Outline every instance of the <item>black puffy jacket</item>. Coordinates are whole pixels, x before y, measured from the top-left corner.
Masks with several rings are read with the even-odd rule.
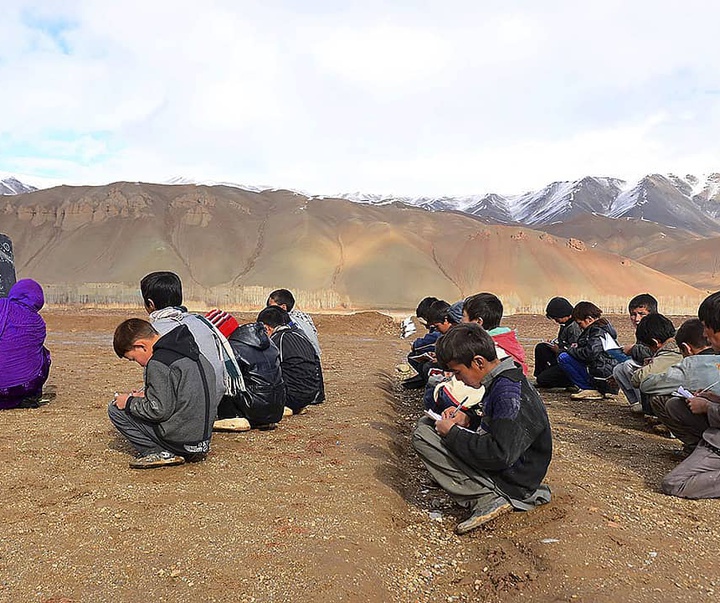
[[[616,341],[617,334],[613,326],[604,318],[600,318],[583,330],[577,341],[577,345],[567,350],[568,354],[586,365],[591,376],[605,379],[611,376],[614,368],[619,362],[619,358],[605,351],[603,344],[603,338],[608,334]]]
[[[285,386],[283,382],[278,349],[270,342],[262,323],[250,323],[237,328],[228,339],[242,374],[247,391],[237,396],[225,396],[219,405],[218,414],[219,419],[239,416],[247,418],[252,426],[278,422],[282,419],[285,402]]]

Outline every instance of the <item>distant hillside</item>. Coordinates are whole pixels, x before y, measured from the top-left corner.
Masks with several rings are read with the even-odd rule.
[[[648,254],[686,244],[690,241],[700,240],[699,236],[682,229],[674,228],[635,218],[612,218],[591,214],[576,216],[567,221],[536,227],[539,229],[559,237],[580,239],[590,247],[637,259]]]
[[[682,245],[672,246],[665,250],[643,256],[637,259],[644,264],[668,274],[696,287],[713,291],[720,291],[720,237],[687,242]]]
[[[503,297],[509,309],[540,310],[550,296],[562,294],[574,299],[593,299],[606,307],[622,308],[629,297],[645,290],[682,305],[695,308],[702,293],[693,287],[620,256],[587,248],[583,243],[520,227],[485,224],[460,213],[434,213],[400,204],[373,206],[335,199],[311,199],[285,191],[250,192],[228,186],[162,185],[118,183],[100,187],[58,187],[7,198],[0,214],[0,228],[14,239],[18,276],[33,277],[64,292],[67,301],[93,300],[99,288],[87,283],[105,283],[108,299],[130,296],[137,303],[137,283],[146,272],[162,269],[174,270],[183,277],[188,297],[223,305],[258,303],[270,288],[282,286],[299,291],[306,307],[413,308],[421,297],[433,295],[453,301],[479,291],[490,290]]]

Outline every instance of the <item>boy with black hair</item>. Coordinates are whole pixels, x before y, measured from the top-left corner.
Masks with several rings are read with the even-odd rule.
[[[615,367],[621,359],[617,357],[627,358],[620,351],[620,347],[616,340],[617,334],[612,324],[604,317],[601,309],[590,301],[580,301],[573,309],[572,317],[582,330],[576,344],[558,355],[558,363],[574,384],[580,391],[570,395],[573,400],[596,400],[615,395],[617,391],[609,381]]]
[[[451,312],[451,305],[447,302],[443,300],[439,300],[433,303],[432,303],[428,311],[428,324],[436,329],[441,334],[445,334],[453,325],[458,324],[458,322]]]
[[[465,299],[462,310],[463,314],[463,322],[479,324],[485,329],[495,342],[498,355],[501,359],[510,355],[521,367],[525,375],[528,370],[524,349],[517,339],[516,332],[506,327],[500,327],[504,309],[501,300],[492,293],[483,292],[476,294]]]
[[[413,366],[417,370],[418,374],[403,381],[402,386],[406,389],[421,389],[425,387],[424,398],[427,404],[432,404],[433,391],[436,385],[444,379],[444,372],[437,365],[433,345],[433,351],[427,350],[422,358],[416,356]],[[452,327],[458,323],[457,316],[452,310],[453,306],[444,300],[437,300],[431,304],[427,311],[428,324],[437,334],[436,341]]]
[[[691,412],[698,417],[705,417],[708,424],[692,454],[662,479],[661,490],[668,495],[693,499],[720,498],[720,386],[719,379],[706,388],[710,391],[698,392],[691,398],[685,401]],[[716,353],[720,353],[720,292],[716,292],[705,299],[701,304],[698,311],[698,317],[703,324],[707,338]],[[717,367],[720,374],[720,362]]]
[[[662,422],[683,444],[686,455],[692,452],[701,438],[703,432],[709,427],[706,415],[696,415],[691,412],[684,398],[672,396],[681,386],[692,392],[701,390],[711,385],[720,378],[720,358],[709,344],[705,334],[705,328],[699,319],[689,319],[683,323],[676,333],[675,339],[683,357],[682,361],[668,368],[665,373],[649,375],[640,385],[641,392],[647,396],[651,409]]]
[[[285,384],[286,398],[286,405],[291,409],[293,414],[301,414],[307,405],[320,403],[324,398],[324,387],[322,370],[319,358],[313,347],[300,329],[292,322],[288,313],[278,306],[269,306],[260,312],[257,318],[258,322],[263,324],[268,335],[279,351],[283,380]]]
[[[582,330],[572,318],[573,306],[565,297],[553,297],[546,306],[546,317],[559,325],[558,337],[552,342],[539,342],[534,349],[535,361],[534,375],[536,379],[537,387],[546,388],[571,388],[574,392],[578,391],[557,362],[557,358],[560,353],[565,352],[577,341]]]
[[[622,352],[631,357],[618,364],[613,370],[612,377],[627,398],[631,411],[637,414],[643,414],[642,398],[640,390],[632,386],[632,374],[644,365],[646,360],[653,356],[651,351],[644,343],[637,342],[623,346]],[[629,319],[636,329],[644,317],[658,312],[658,301],[647,292],[633,297],[628,304]]]
[[[437,297],[429,296],[422,299],[418,304],[415,314],[418,319],[424,326],[429,327],[429,310],[434,302],[439,301]]]
[[[437,354],[440,364],[466,385],[475,388],[486,387],[481,413],[455,408],[445,410],[440,420],[421,419],[413,435],[413,446],[432,476],[457,503],[471,511],[470,517],[456,526],[457,534],[464,534],[510,510],[529,510],[550,500],[550,489],[541,483],[546,474],[552,455],[552,442],[549,421],[541,399],[511,358],[500,360],[497,356],[493,339],[477,324],[460,324],[438,341]]]
[[[231,389],[229,373],[223,358],[222,345],[211,326],[205,320],[194,314],[188,312],[186,307],[182,306],[183,297],[181,280],[177,274],[167,271],[158,271],[147,274],[140,282],[140,287],[145,309],[154,328],[161,336],[182,325],[187,326],[191,333],[200,351],[211,364],[215,374],[215,385],[221,393]]]
[[[270,293],[266,303],[266,307],[273,306],[278,306],[288,313],[293,323],[302,331],[313,346],[319,358],[322,356],[319,341],[318,332],[310,315],[295,308],[295,299],[292,293],[287,289],[277,289]]]
[[[113,339],[113,348],[118,357],[137,362],[145,371],[143,391],[117,395],[108,408],[108,415],[113,424],[138,452],[139,457],[129,463],[131,468],[146,469],[204,460],[209,451],[213,420],[220,398],[215,382],[215,374],[209,362],[201,353],[187,326],[181,325],[162,336],[146,321],[139,319],[129,319],[117,326]]]
[[[666,317],[658,313],[645,316],[640,322],[636,330],[636,337],[638,342],[647,346],[653,354],[651,358],[647,360],[644,366],[638,369],[632,374],[631,382],[634,387],[640,390],[642,382],[652,374],[663,374],[672,366],[682,361],[683,356],[674,338],[675,328],[672,322]],[[642,396],[641,403],[646,414],[651,414],[652,410],[645,396]]]
[[[408,356],[408,362],[419,374],[421,365],[428,360],[434,353],[435,344],[441,333],[431,324],[429,319],[431,315],[430,309],[433,303],[440,301],[433,297],[425,297],[418,305],[416,311],[416,315],[420,322],[428,328],[428,333],[424,336],[414,340],[411,345],[411,350]],[[427,359],[417,359],[424,355],[428,355]]]

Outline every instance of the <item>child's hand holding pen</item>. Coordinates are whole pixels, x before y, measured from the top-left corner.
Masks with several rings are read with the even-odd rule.
[[[464,412],[465,408],[463,404],[467,401],[466,397],[458,406],[445,409],[442,414],[442,419],[436,422],[436,430],[441,436],[445,436],[455,424],[463,427],[467,427],[470,424],[468,415]]]

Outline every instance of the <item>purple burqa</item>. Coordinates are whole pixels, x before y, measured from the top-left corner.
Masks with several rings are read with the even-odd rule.
[[[44,296],[42,287],[32,279],[21,279],[11,289],[7,298],[0,299],[0,408],[11,408],[17,406],[25,398],[40,394],[44,383],[48,375],[50,363],[50,354],[43,346],[46,335],[46,324],[38,312],[44,306]]]

